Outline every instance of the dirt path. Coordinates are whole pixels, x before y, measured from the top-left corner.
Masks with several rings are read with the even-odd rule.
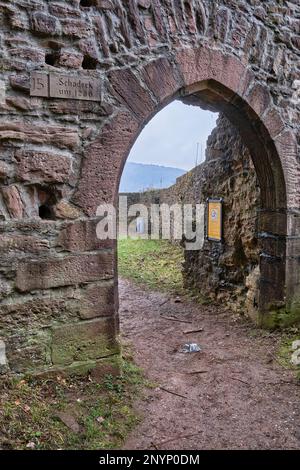
[[[226,313],[211,306],[206,307],[187,302],[177,303],[164,294],[148,291],[127,281],[120,280],[120,314],[122,335],[125,341],[132,344],[135,360],[145,371],[148,378],[157,384],[156,388],[147,390],[145,397],[138,402],[137,407],[143,418],[141,423],[132,433],[125,444],[124,449],[236,449],[240,448],[259,449],[295,449],[300,447],[300,389],[291,372],[277,364],[272,355],[276,346],[276,337],[251,337],[251,326],[237,323]],[[203,349],[200,353],[185,354],[179,351],[185,342],[198,342]],[[174,316],[189,323],[171,321],[162,317]],[[188,334],[183,332],[203,328],[203,332]],[[185,397],[180,397],[167,392],[159,386]],[[208,371],[200,374],[190,374],[197,371]]]

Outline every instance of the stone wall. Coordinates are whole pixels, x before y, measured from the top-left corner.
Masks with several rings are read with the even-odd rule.
[[[166,189],[127,194],[128,205],[141,203],[150,208],[150,204],[161,203],[173,204],[198,203],[205,203],[207,198],[223,198],[223,229],[224,241],[220,243],[206,240],[201,251],[185,251],[185,259],[183,270],[185,284],[206,297],[221,301],[226,301],[231,308],[250,315],[257,313],[257,284],[259,277],[259,241],[257,237],[257,225],[260,202],[259,187],[255,171],[249,151],[244,145],[238,132],[225,117],[221,115],[217,122],[217,126],[207,140],[206,161],[178,179],[176,184]]]
[[[159,109],[175,98],[187,99],[223,112],[237,126],[251,153],[260,183],[262,208],[259,220],[260,230],[266,234],[260,265],[261,269],[259,307],[265,319],[293,312],[298,316],[300,303],[299,258],[299,169],[297,136],[299,132],[299,2],[230,0],[153,1],[139,0],[48,1],[44,0],[0,0],[1,75],[0,80],[0,234],[0,300],[0,338],[5,344],[8,366],[12,372],[55,370],[59,368],[76,369],[83,364],[93,366],[105,357],[114,355],[117,349],[115,338],[118,306],[114,244],[96,239],[96,210],[100,203],[116,201],[120,176],[130,149],[143,127]],[[102,98],[100,102],[30,96],[30,76],[32,72],[51,73],[94,79],[101,85]]]
[[[256,288],[250,280],[254,277],[258,282],[259,274],[259,245],[257,235],[258,229],[257,225],[260,206],[260,195],[258,183],[254,167],[248,150],[244,145],[237,131],[223,116],[218,120],[218,125],[208,140],[205,163],[192,175],[194,200],[203,202],[209,197],[218,197],[223,198],[223,233],[224,241],[220,243],[206,240],[203,249],[199,252],[187,251],[184,269],[186,274],[185,278],[188,285],[198,289],[206,295],[230,303],[231,308],[237,308],[244,313],[251,313],[257,307]]]

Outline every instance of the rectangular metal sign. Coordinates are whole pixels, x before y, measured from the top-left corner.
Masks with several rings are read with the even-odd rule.
[[[54,98],[71,99],[91,101],[101,101],[101,87],[100,80],[89,77],[72,76],[52,73],[48,74],[33,72],[31,76],[30,96],[36,96]]]
[[[208,199],[207,202],[207,239],[214,241],[222,241],[222,203],[222,199]]]

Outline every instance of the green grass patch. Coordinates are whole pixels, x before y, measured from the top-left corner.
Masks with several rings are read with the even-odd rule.
[[[295,340],[300,340],[300,333],[299,329],[295,327],[296,328],[292,328],[288,331],[283,332],[281,336],[277,354],[277,359],[280,364],[285,368],[294,370],[296,373],[298,378],[300,379],[300,366],[293,365],[291,362],[291,358],[293,353],[292,344]]]
[[[182,264],[184,260],[183,250],[180,246],[172,244],[165,240],[125,239],[127,240],[119,240],[118,246],[119,266],[119,271],[120,275],[126,278],[131,279],[138,283],[146,285],[151,289],[180,294],[184,293],[182,270]]]
[[[124,361],[122,375],[117,377],[110,375],[105,376],[102,381],[95,381],[90,377],[65,378],[61,376],[47,379],[11,379],[3,381],[0,387],[0,449],[34,449],[38,450],[55,449],[113,449],[120,448],[130,430],[138,423],[139,419],[133,408],[133,402],[142,391],[143,386],[147,384],[140,369],[128,359]],[[59,413],[63,413],[75,421],[77,429],[72,429],[62,421]]]

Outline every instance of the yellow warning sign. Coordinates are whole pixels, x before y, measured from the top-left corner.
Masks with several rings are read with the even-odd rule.
[[[207,233],[207,237],[209,240],[220,241],[222,240],[222,201],[218,200],[208,199],[208,209],[207,214],[208,212]]]

